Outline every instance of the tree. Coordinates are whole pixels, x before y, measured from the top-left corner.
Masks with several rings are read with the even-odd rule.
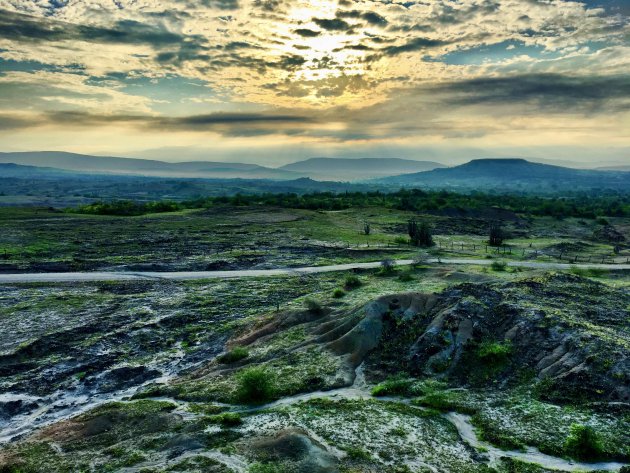
[[[421,222],[419,225],[414,219],[408,220],[408,233],[410,237],[412,245],[422,247],[429,247],[434,245],[434,244],[429,225],[425,222]]]
[[[371,232],[371,228],[370,223],[366,221],[365,223],[364,221],[363,229],[364,235],[369,236]]]
[[[494,223],[490,226],[489,237],[489,245],[498,247],[502,245],[505,237],[503,229],[501,227],[499,223]]]

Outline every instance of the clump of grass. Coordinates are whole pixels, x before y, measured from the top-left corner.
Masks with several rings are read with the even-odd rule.
[[[333,297],[336,298],[341,298],[345,296],[346,294],[346,293],[343,289],[339,288],[338,288],[333,291]]]
[[[237,426],[242,424],[242,419],[240,413],[230,412],[225,412],[220,414],[214,415],[209,417],[208,420],[213,423],[219,424],[223,426],[230,427]]]
[[[371,460],[372,457],[369,452],[358,447],[348,447],[344,449],[350,459],[355,460],[365,460],[363,461]]]
[[[235,363],[246,358],[250,355],[248,351],[245,347],[239,347],[234,348],[228,352],[220,356],[218,359],[219,362],[225,364]]]
[[[253,367],[241,371],[237,376],[238,387],[236,395],[236,399],[241,402],[249,404],[256,404],[263,403],[272,399],[276,391],[275,382],[275,378],[269,370],[259,367]]]
[[[507,263],[503,261],[493,261],[491,265],[492,270],[495,271],[499,272],[506,271],[507,265]]]
[[[595,459],[600,458],[603,452],[603,445],[599,435],[591,426],[578,424],[571,424],[569,434],[565,441],[564,446],[566,452],[573,457],[584,460]]]
[[[414,383],[414,380],[400,377],[391,378],[379,384],[373,388],[371,392],[372,396],[378,397],[396,395],[407,395]]]
[[[411,271],[404,271],[404,272],[400,274],[399,279],[402,282],[409,282],[413,280],[414,279]]]
[[[307,298],[305,301],[305,305],[308,311],[309,311],[315,314],[319,314],[323,312],[323,307],[320,302],[312,298]]]
[[[362,281],[355,275],[350,275],[346,277],[344,287],[347,290],[352,290],[357,288],[361,286],[362,285]]]

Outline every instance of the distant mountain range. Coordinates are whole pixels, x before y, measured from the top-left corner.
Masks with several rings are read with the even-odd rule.
[[[411,173],[416,173],[446,167],[442,164],[429,161],[418,161],[395,158],[364,158],[356,159],[319,157],[305,160],[283,166],[279,169],[308,176],[317,180],[325,180],[346,181],[361,180]]]
[[[231,178],[289,180],[305,177],[321,181],[354,181],[429,170],[444,166],[435,162],[419,161],[391,158],[339,159],[333,158],[314,158],[294,163],[278,168],[265,167],[254,164],[199,161],[173,163],[155,160],[96,156],[59,152],[20,152],[18,153],[0,153],[0,163],[11,163],[28,166],[36,166],[76,172],[119,174],[184,178],[208,178],[227,179]]]
[[[613,189],[630,190],[630,173],[621,171],[587,170],[570,168],[531,162],[524,159],[478,159],[458,166],[383,178],[375,181],[382,184],[404,186],[468,190],[477,189],[482,190],[493,189],[537,191],[604,189]]]
[[[294,179],[302,176],[281,170],[263,167],[253,164],[200,161],[173,163],[155,160],[113,157],[94,156],[63,152],[45,152],[38,152],[0,153],[0,163],[13,163],[23,165],[55,168],[77,172],[142,175],[147,176],[192,178],[233,178],[256,179]]]
[[[236,163],[196,162],[169,163],[164,161],[92,156],[59,152],[31,152],[27,153],[0,153],[0,177],[19,179],[59,180],[68,179],[81,180],[128,181],[133,178],[162,179],[203,179],[207,181],[199,190],[206,189],[214,181],[217,186],[244,180],[257,189],[269,187],[314,190],[347,188],[344,183],[360,187],[387,189],[403,187],[462,190],[498,190],[537,193],[551,193],[578,190],[593,190],[610,189],[630,191],[630,167],[626,170],[584,170],[531,162],[524,159],[477,159],[461,165],[447,168],[435,162],[384,158],[348,159],[314,158],[277,168],[269,168],[252,164]]]

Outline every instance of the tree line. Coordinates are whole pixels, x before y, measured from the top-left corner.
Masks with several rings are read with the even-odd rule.
[[[559,197],[549,197],[513,194],[502,194],[475,192],[469,193],[459,193],[448,191],[427,191],[416,189],[406,189],[395,192],[320,192],[303,194],[289,193],[240,194],[229,196],[205,197],[179,202],[172,201],[140,202],[125,200],[97,202],[68,210],[72,212],[105,215],[115,215],[130,216],[150,213],[169,212],[186,209],[209,208],[222,205],[243,206],[254,206],[258,205],[313,210],[344,210],[349,208],[374,206],[419,212],[433,212],[449,209],[462,211],[495,207],[523,214],[538,216],[596,218],[601,216],[624,217],[630,216],[630,195],[611,191],[601,192],[575,193]]]

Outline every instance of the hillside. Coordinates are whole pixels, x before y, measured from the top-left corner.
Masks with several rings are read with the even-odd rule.
[[[459,166],[391,177],[381,179],[377,182],[390,185],[413,186],[422,186],[432,188],[475,189],[481,190],[494,189],[515,190],[531,192],[549,192],[563,190],[598,190],[605,189],[630,190],[630,173],[620,171],[582,170],[531,162],[523,159],[477,159]]]
[[[128,174],[151,176],[178,177],[221,178],[274,179],[294,179],[301,176],[285,171],[265,167],[254,164],[217,162],[205,161],[173,163],[155,160],[97,156],[60,152],[41,151],[43,152],[0,153],[0,163],[12,163],[29,166],[50,167],[73,171],[97,173]]]
[[[359,159],[329,158],[319,157],[293,163],[283,166],[278,169],[306,175],[314,179],[323,180],[358,180],[367,179],[433,170],[445,166],[439,163],[428,161],[419,161],[395,158],[363,158]]]

